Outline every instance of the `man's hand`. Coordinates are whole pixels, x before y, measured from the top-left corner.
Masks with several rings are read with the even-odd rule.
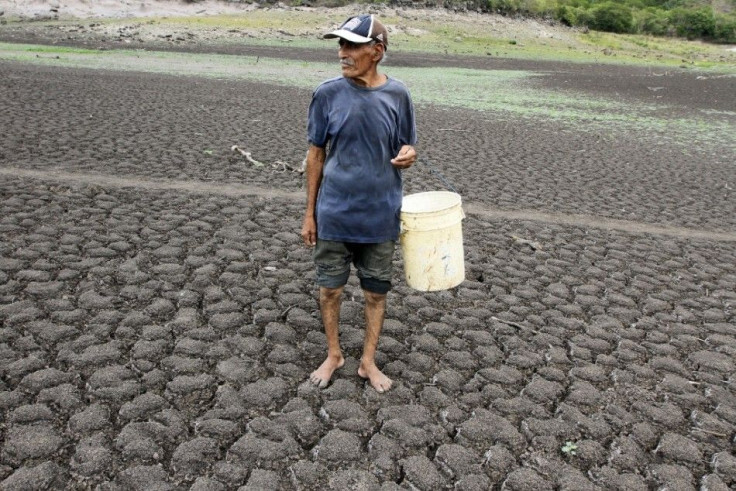
[[[416,151],[413,146],[409,145],[403,145],[398,154],[395,158],[391,160],[391,164],[396,168],[401,169],[405,169],[410,167],[416,160],[417,155]]]
[[[313,216],[305,216],[301,232],[302,239],[307,246],[312,247],[316,246],[317,234],[316,222]]]

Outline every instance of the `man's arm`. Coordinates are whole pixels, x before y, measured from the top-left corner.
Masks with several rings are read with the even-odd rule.
[[[319,147],[314,145],[310,145],[307,155],[306,180],[307,180],[307,198],[306,209],[301,232],[302,239],[306,245],[311,246],[316,245],[317,233],[315,214],[317,197],[323,174],[323,168],[326,156],[325,148]]]

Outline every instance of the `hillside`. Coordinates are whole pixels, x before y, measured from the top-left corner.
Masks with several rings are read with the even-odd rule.
[[[113,49],[142,47],[179,50],[203,50],[207,45],[234,46],[240,44],[301,47],[312,49],[327,48],[320,35],[327,27],[336,26],[348,16],[368,10],[379,14],[391,31],[393,50],[466,56],[595,63],[620,63],[705,68],[732,71],[736,65],[736,46],[673,37],[599,32],[586,27],[570,26],[553,18],[494,14],[465,9],[428,8],[356,4],[337,7],[264,5],[208,0],[195,3],[168,0],[158,1],[99,0],[93,3],[80,0],[66,0],[61,4],[42,0],[29,4],[20,0],[10,0],[0,18],[0,41],[36,43]],[[725,8],[734,0],[719,0]]]

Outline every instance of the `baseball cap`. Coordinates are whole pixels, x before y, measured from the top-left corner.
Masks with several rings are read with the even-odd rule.
[[[387,47],[388,43],[388,34],[384,25],[372,14],[366,14],[348,18],[338,29],[322,36],[327,39],[334,38],[341,38],[353,43],[363,44],[373,41],[379,42],[383,44]]]

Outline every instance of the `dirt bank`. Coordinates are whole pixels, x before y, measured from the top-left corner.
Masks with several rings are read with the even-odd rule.
[[[191,3],[179,1],[162,0],[158,1],[145,0],[141,1],[123,0],[98,0],[91,2],[80,0],[6,0],[0,8],[5,11],[5,16],[27,20],[50,19],[60,19],[119,18],[164,17],[175,16],[212,15],[244,12],[258,8],[256,4],[221,2],[209,0]]]

